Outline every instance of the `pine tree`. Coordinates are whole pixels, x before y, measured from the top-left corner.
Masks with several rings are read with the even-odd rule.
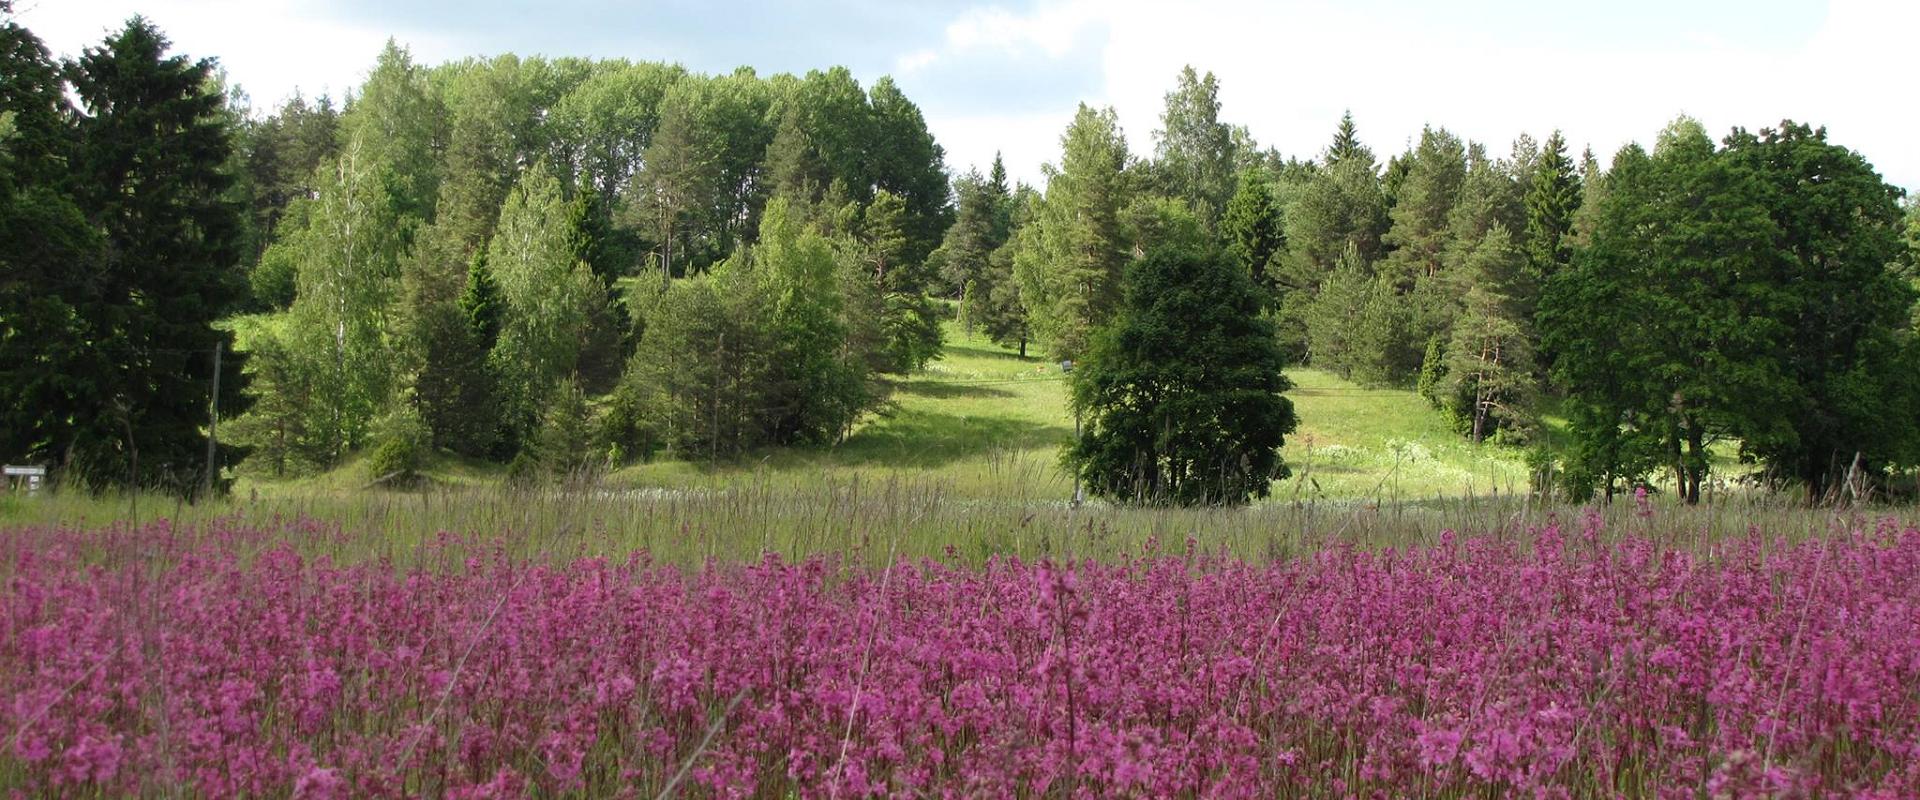
[[[1315,367],[1335,372],[1348,379],[1352,378],[1358,358],[1356,354],[1364,312],[1370,300],[1374,283],[1372,271],[1356,248],[1349,247],[1322,284],[1308,309],[1304,319],[1308,341],[1310,363]]]
[[[1014,247],[1010,244],[997,248],[990,257],[984,289],[976,285],[968,296],[980,298],[971,316],[978,319],[986,335],[992,340],[1005,346],[1014,347],[1022,358],[1028,356],[1028,344],[1033,336],[1020,294],[1020,285],[1013,275]]]
[[[1083,104],[1062,139],[1063,155],[1059,168],[1048,167],[1049,181],[1045,196],[1036,206],[1033,219],[1022,233],[1013,268],[1033,329],[1056,359],[1072,359],[1084,350],[1094,329],[1107,320],[1121,300],[1122,271],[1129,257],[1120,215],[1131,199],[1127,149],[1115,113],[1110,109],[1097,112]]]
[[[213,63],[166,55],[171,44],[148,22],[137,17],[100,47],[89,49],[67,69],[73,90],[88,112],[79,119],[74,186],[86,215],[100,232],[109,254],[94,277],[101,292],[77,310],[91,329],[89,334],[113,366],[95,395],[96,408],[71,445],[74,472],[91,482],[195,493],[204,475],[214,349],[231,354],[232,333],[214,328],[214,322],[239,309],[249,295],[240,269],[242,212],[226,195],[232,141],[222,119],[224,99],[212,81]],[[223,360],[220,405],[229,414],[245,410],[243,359],[229,356]],[[221,454],[221,467],[239,460],[231,447]]]
[[[1398,192],[1390,213],[1392,225],[1383,238],[1385,244],[1394,248],[1387,258],[1387,269],[1403,291],[1410,290],[1417,278],[1436,276],[1441,270],[1443,253],[1449,237],[1449,220],[1467,177],[1466,152],[1460,140],[1445,130],[1428,127],[1424,130],[1419,145],[1408,161],[1407,175]]]
[[[480,248],[470,258],[464,290],[457,301],[432,318],[435,328],[432,333],[442,344],[417,378],[415,401],[436,445],[470,457],[510,457],[501,449],[501,421],[496,399],[497,381],[487,357],[498,338],[502,305],[486,262],[486,251]]]
[[[1465,403],[1463,408],[1452,409],[1467,423],[1471,440],[1478,444],[1496,431],[1521,429],[1532,423],[1531,402],[1534,391],[1530,319],[1512,295],[1512,287],[1522,279],[1526,259],[1503,226],[1496,224],[1466,261],[1460,278],[1466,286],[1459,316],[1453,323],[1450,343],[1446,346],[1446,374],[1441,397]]]
[[[939,314],[924,291],[928,280],[925,263],[908,260],[910,241],[903,227],[907,215],[905,201],[885,189],[876,190],[873,201],[863,210],[856,247],[863,275],[880,304],[877,322],[883,339],[872,365],[877,372],[904,374],[920,368],[939,354],[943,342]]]
[[[998,200],[991,185],[974,171],[955,180],[955,193],[958,199],[955,221],[946,231],[939,253],[940,279],[952,295],[958,296],[965,305],[965,287],[983,281],[987,260],[1000,243],[995,241]]]
[[[1244,272],[1211,249],[1184,246],[1176,240],[1153,249],[1128,269],[1126,299],[1111,324],[1102,330],[1072,374],[1072,403],[1086,418],[1085,433],[1070,446],[1064,459],[1094,493],[1121,502],[1157,505],[1239,505],[1268,494],[1272,482],[1290,475],[1278,451],[1297,423],[1291,402],[1282,395],[1290,387],[1270,324],[1261,314],[1262,297]]]

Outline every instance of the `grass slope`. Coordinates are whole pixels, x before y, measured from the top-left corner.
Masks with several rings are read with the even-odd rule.
[[[981,500],[1060,501],[1071,494],[1071,483],[1058,467],[1059,449],[1074,435],[1063,376],[1056,365],[1038,356],[1025,357],[948,323],[945,354],[922,371],[897,382],[892,402],[835,447],[776,450],[744,463],[721,464],[668,460],[627,468],[610,477],[615,486],[710,489],[750,479],[778,487],[809,483],[828,477],[841,481],[880,480],[905,475],[939,484],[949,495]],[[1288,372],[1297,387],[1291,393],[1301,424],[1283,453],[1295,476],[1274,486],[1274,500],[1343,499],[1417,499],[1524,490],[1527,476],[1520,451],[1513,448],[1471,445],[1449,428],[1443,416],[1410,391],[1365,388],[1318,370],[1302,369]]]

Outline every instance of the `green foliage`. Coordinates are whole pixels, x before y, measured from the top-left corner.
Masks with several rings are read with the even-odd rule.
[[[1886,183],[1859,154],[1827,141],[1824,130],[1785,120],[1778,129],[1735,130],[1718,157],[1736,177],[1759,184],[1754,188],[1769,224],[1749,241],[1761,260],[1750,285],[1732,287],[1747,314],[1763,315],[1777,327],[1760,330],[1777,336],[1749,368],[1769,372],[1786,398],[1778,423],[1740,428],[1743,451],[1820,497],[1839,486],[1856,466],[1870,476],[1884,476],[1889,465],[1920,465],[1920,395],[1913,394],[1912,365],[1914,288],[1897,270],[1907,251],[1901,240],[1900,190]]]
[[[1304,315],[1311,362],[1317,367],[1338,373],[1343,377],[1373,386],[1394,384],[1400,380],[1402,366],[1411,361],[1410,322],[1406,306],[1394,290],[1390,278],[1376,273],[1352,246],[1335,267]]]
[[[856,234],[851,240],[848,255],[854,275],[869,285],[846,287],[843,292],[850,302],[857,296],[870,296],[877,301],[872,308],[854,312],[848,308],[849,326],[872,322],[877,332],[872,346],[862,348],[873,354],[872,367],[877,372],[903,374],[916,370],[938,355],[941,345],[940,315],[925,292],[931,277],[928,263],[908,259],[909,238],[903,228],[906,208],[903,199],[882,188],[861,212]]]
[[[246,448],[250,454],[244,465],[258,472],[278,478],[309,472],[330,463],[329,443],[317,434],[309,413],[322,389],[309,362],[298,357],[287,342],[279,320],[247,317],[236,320],[237,346],[247,352],[245,369],[255,400],[244,415],[223,420],[220,432],[225,442]]]
[[[1409,290],[1417,279],[1439,275],[1442,267],[1442,255],[1451,235],[1449,220],[1467,179],[1466,149],[1459,139],[1445,130],[1429,127],[1424,129],[1417,149],[1406,159],[1407,173],[1397,190],[1390,214],[1392,226],[1384,236],[1384,243],[1394,248],[1388,257],[1385,269],[1402,290]]]
[[[775,198],[763,217],[759,241],[746,258],[729,261],[722,280],[750,284],[767,305],[763,330],[770,343],[771,362],[768,367],[772,389],[763,417],[771,441],[778,443],[827,443],[841,438],[876,398],[865,378],[869,355],[846,346],[846,330],[840,314],[844,300],[836,274],[836,259],[831,243],[818,234],[805,229],[782,200]]]
[[[939,282],[947,288],[949,294],[965,297],[964,289],[971,284],[987,285],[984,280],[991,254],[1005,242],[1011,231],[1000,222],[1012,200],[1005,193],[1005,186],[992,183],[974,171],[957,178],[954,184],[958,203],[954,224],[947,229],[937,257]]]
[[[1528,276],[1534,286],[1544,286],[1572,257],[1574,217],[1580,206],[1583,187],[1574,165],[1567,155],[1563,136],[1556,130],[1549,136],[1541,153],[1540,163],[1532,173],[1524,200],[1526,223],[1524,239],[1527,248]],[[1530,309],[1533,298],[1518,298]]]
[[[1278,454],[1284,437],[1297,426],[1292,405],[1282,394],[1289,386],[1270,325],[1259,315],[1263,299],[1246,274],[1214,252],[1177,243],[1157,247],[1128,269],[1126,302],[1110,325],[1102,330],[1072,375],[1073,406],[1085,415],[1085,433],[1067,451],[1066,460],[1096,494],[1127,503],[1182,505],[1237,505],[1268,494],[1272,482],[1290,474]]]
[[[1370,264],[1382,254],[1382,237],[1388,226],[1388,205],[1371,151],[1359,144],[1350,115],[1346,115],[1320,169],[1291,169],[1291,186],[1284,213],[1287,248],[1275,281],[1281,296],[1277,324],[1283,347],[1297,361],[1311,359],[1310,320],[1316,306],[1327,308],[1315,299],[1349,248],[1362,261]]]
[[[376,170],[392,200],[395,216],[421,221],[431,221],[441,174],[435,162],[435,145],[439,138],[443,110],[427,81],[425,70],[413,63],[409,51],[389,38],[368,78],[338,121],[343,149],[357,150],[351,158]]]
[[[1371,171],[1375,164],[1375,155],[1358,139],[1356,126],[1350,111],[1344,112],[1333,139],[1326,152],[1322,163],[1331,168],[1343,162],[1356,161],[1363,162]]]
[[[243,178],[251,187],[248,212],[252,243],[248,256],[261,260],[251,277],[257,305],[281,310],[291,303],[295,265],[283,257],[268,276],[257,273],[269,264],[265,255],[281,223],[304,226],[304,218],[297,215],[301,205],[317,188],[315,178],[324,163],[338,154],[338,112],[325,95],[310,103],[297,92],[276,113],[246,125]]]
[[[401,402],[376,422],[373,428],[372,445],[366,463],[368,479],[395,487],[406,487],[419,483],[432,451],[432,435],[423,419],[411,403]]]
[[[1017,249],[1011,234],[1029,223],[1038,195],[1030,188],[1022,186],[1018,196],[1010,202],[1019,209],[1010,215],[1008,239],[992,252],[981,280],[969,286],[965,298],[962,313],[970,323],[977,323],[992,341],[1015,350],[1023,357],[1027,355],[1027,347],[1033,336],[1014,267]]]
[[[0,16],[0,115],[7,119],[7,130],[0,137],[0,321],[0,453],[0,461],[54,464],[86,416],[91,416],[95,389],[103,385],[108,364],[91,342],[90,321],[81,315],[96,299],[99,286],[86,279],[101,255],[101,243],[76,198],[67,159],[77,144],[65,87],[56,65],[39,39],[9,16]]]
[[[232,143],[222,97],[212,77],[212,62],[167,55],[170,44],[150,23],[136,17],[99,47],[89,49],[66,70],[73,93],[87,110],[74,124],[78,142],[70,162],[73,196],[99,233],[107,254],[87,278],[96,289],[73,308],[104,369],[69,372],[75,381],[89,381],[81,407],[63,409],[77,421],[68,441],[56,443],[67,460],[68,476],[90,484],[155,488],[192,495],[204,476],[214,348],[231,351],[231,333],[214,328],[215,321],[238,310],[248,294],[240,268],[242,210],[229,199]],[[245,410],[243,357],[226,358],[219,401],[229,414]],[[236,452],[222,453],[223,464],[237,461]],[[62,415],[58,406],[39,413]]]
[[[1155,131],[1156,149],[1152,170],[1159,188],[1166,194],[1191,204],[1197,209],[1202,224],[1211,228],[1218,221],[1235,189],[1235,149],[1231,129],[1219,120],[1218,82],[1210,71],[1203,78],[1189,65],[1180,74],[1176,88],[1166,94],[1160,129]]]
[[[289,311],[288,347],[331,390],[313,395],[309,427],[327,443],[327,463],[335,463],[363,443],[372,418],[391,403],[397,380],[391,355],[397,325],[392,306],[400,288],[400,259],[404,250],[403,229],[408,223],[398,214],[398,202],[389,192],[384,170],[365,158],[370,151],[358,140],[349,142],[329,168],[302,230],[282,225],[280,243],[299,264],[296,298]]]
[[[1433,336],[1427,340],[1416,385],[1416,393],[1438,409],[1445,409],[1450,405],[1443,393],[1445,380],[1447,376],[1446,357],[1446,340],[1439,336]]]
[[[657,436],[677,454],[685,458],[730,459],[762,446],[834,442],[880,398],[869,378],[875,347],[884,347],[880,329],[855,327],[848,308],[879,309],[880,294],[861,260],[840,258],[831,242],[802,223],[786,200],[778,197],[767,206],[756,246],[717,267],[711,276],[675,282],[638,313],[647,326],[616,395],[615,405],[633,422],[628,430]],[[877,313],[861,320],[879,321]]]
[[[873,122],[868,161],[877,202],[880,191],[896,197],[900,204],[898,224],[902,238],[901,262],[920,266],[940,242],[952,219],[949,204],[949,185],[943,163],[944,151],[929,132],[920,109],[900,91],[890,76],[878,79],[868,92]]]
[[[1708,445],[1729,435],[1771,440],[1793,429],[1786,410],[1794,391],[1778,357],[1786,330],[1782,286],[1774,280],[1773,228],[1760,176],[1717,151],[1698,124],[1684,118],[1665,131],[1652,157],[1631,146],[1617,157],[1592,243],[1550,286],[1540,315],[1545,344],[1556,354],[1555,377],[1568,391],[1576,457],[1603,460],[1569,465],[1570,474],[1602,477],[1602,491],[1612,491],[1611,476],[1631,477],[1642,465],[1640,455],[1655,450],[1677,478],[1677,495],[1696,502],[1709,466]]]
[[[685,77],[685,69],[676,65],[609,61],[596,64],[593,72],[555,104],[551,116],[558,157],[578,183],[590,187],[603,198],[613,198],[638,170],[658,127],[662,99],[670,86]]]
[[[1525,256],[1502,225],[1496,224],[1468,259],[1460,276],[1466,285],[1461,312],[1453,324],[1451,340],[1445,349],[1446,367],[1439,394],[1458,418],[1466,422],[1471,440],[1477,443],[1498,432],[1523,434],[1533,424],[1534,372],[1531,322],[1511,292],[1526,268]]]
[[[502,417],[508,430],[523,435],[532,434],[554,390],[577,370],[590,321],[607,306],[604,285],[576,255],[568,222],[568,208],[557,179],[537,164],[524,175],[509,197],[495,235],[489,245],[486,264],[499,288],[502,308],[500,334],[488,358],[497,377]]]
[[[1057,359],[1072,359],[1083,352],[1096,328],[1112,314],[1121,300],[1121,277],[1129,255],[1120,215],[1132,198],[1127,149],[1115,113],[1110,109],[1097,112],[1083,104],[1062,139],[1063,155],[1059,168],[1049,167],[1046,194],[1035,205],[1032,220],[1018,232],[1013,272],[1034,331]]]
[[[1242,269],[1258,287],[1271,293],[1273,286],[1269,272],[1270,264],[1286,245],[1284,223],[1280,207],[1269,190],[1267,178],[1263,171],[1249,169],[1240,173],[1238,187],[1226,205],[1220,226],[1227,258]]]
[[[296,298],[300,265],[300,254],[290,239],[283,239],[267,247],[249,273],[248,278],[255,305],[268,310],[283,310],[291,306]],[[312,201],[302,200],[292,205],[283,216],[286,224],[296,230],[303,229],[309,224],[307,216]]]
[[[614,405],[629,423],[628,432],[654,431],[672,454],[681,458],[713,460],[736,457],[766,441],[759,414],[769,406],[768,343],[758,324],[764,313],[762,299],[749,292],[729,291],[746,285],[741,281],[722,286],[714,277],[704,276],[671,284],[644,313],[647,327],[616,391]]]
[[[557,391],[552,402],[544,409],[539,429],[531,448],[534,459],[548,476],[575,479],[586,477],[600,464],[593,446],[595,429],[585,394],[577,381],[567,380]]]

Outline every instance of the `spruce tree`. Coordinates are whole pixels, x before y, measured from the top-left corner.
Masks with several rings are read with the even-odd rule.
[[[1362,161],[1372,167],[1375,160],[1374,154],[1357,137],[1357,127],[1349,109],[1343,115],[1323,161],[1324,165],[1330,168],[1342,162],[1357,160]]]
[[[1208,247],[1196,247],[1176,236],[1128,267],[1125,301],[1110,325],[1101,330],[1072,374],[1072,403],[1085,418],[1084,434],[1070,446],[1064,459],[1095,494],[1120,502],[1156,505],[1238,505],[1268,494],[1272,481],[1289,476],[1278,450],[1297,424],[1292,404],[1282,393],[1290,387],[1270,323],[1261,315],[1262,297],[1245,272]]]
[[[1542,149],[1539,163],[1532,173],[1524,201],[1526,220],[1524,236],[1527,258],[1527,278],[1533,288],[1543,285],[1571,259],[1573,222],[1581,200],[1582,187],[1573,163],[1567,156],[1564,139],[1557,129],[1550,135]],[[1524,296],[1516,298],[1526,310],[1533,308],[1535,297]]]
[[[110,254],[93,277],[100,292],[78,310],[111,367],[70,450],[77,475],[95,483],[194,493],[204,478],[214,349],[224,351],[219,402],[226,415],[245,410],[243,359],[232,354],[232,333],[214,328],[214,322],[239,309],[249,295],[241,270],[241,209],[226,196],[232,142],[223,118],[224,97],[214,88],[212,62],[167,55],[171,44],[148,22],[137,17],[98,47],[89,49],[67,69],[73,90],[87,111],[78,121],[79,146],[72,164],[80,205]],[[236,462],[238,453],[228,447],[216,467]]]
[[[1246,170],[1240,175],[1238,188],[1227,205],[1221,223],[1221,237],[1225,244],[1225,255],[1254,281],[1255,285],[1271,294],[1272,284],[1268,266],[1285,245],[1285,236],[1280,208],[1269,189],[1265,175],[1255,170]]]

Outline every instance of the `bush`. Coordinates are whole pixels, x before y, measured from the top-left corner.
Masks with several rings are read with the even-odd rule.
[[[409,486],[421,483],[423,470],[431,454],[431,433],[418,411],[411,403],[403,402],[397,408],[378,420],[375,425],[372,449],[367,462],[369,478],[375,482],[399,486]]]

